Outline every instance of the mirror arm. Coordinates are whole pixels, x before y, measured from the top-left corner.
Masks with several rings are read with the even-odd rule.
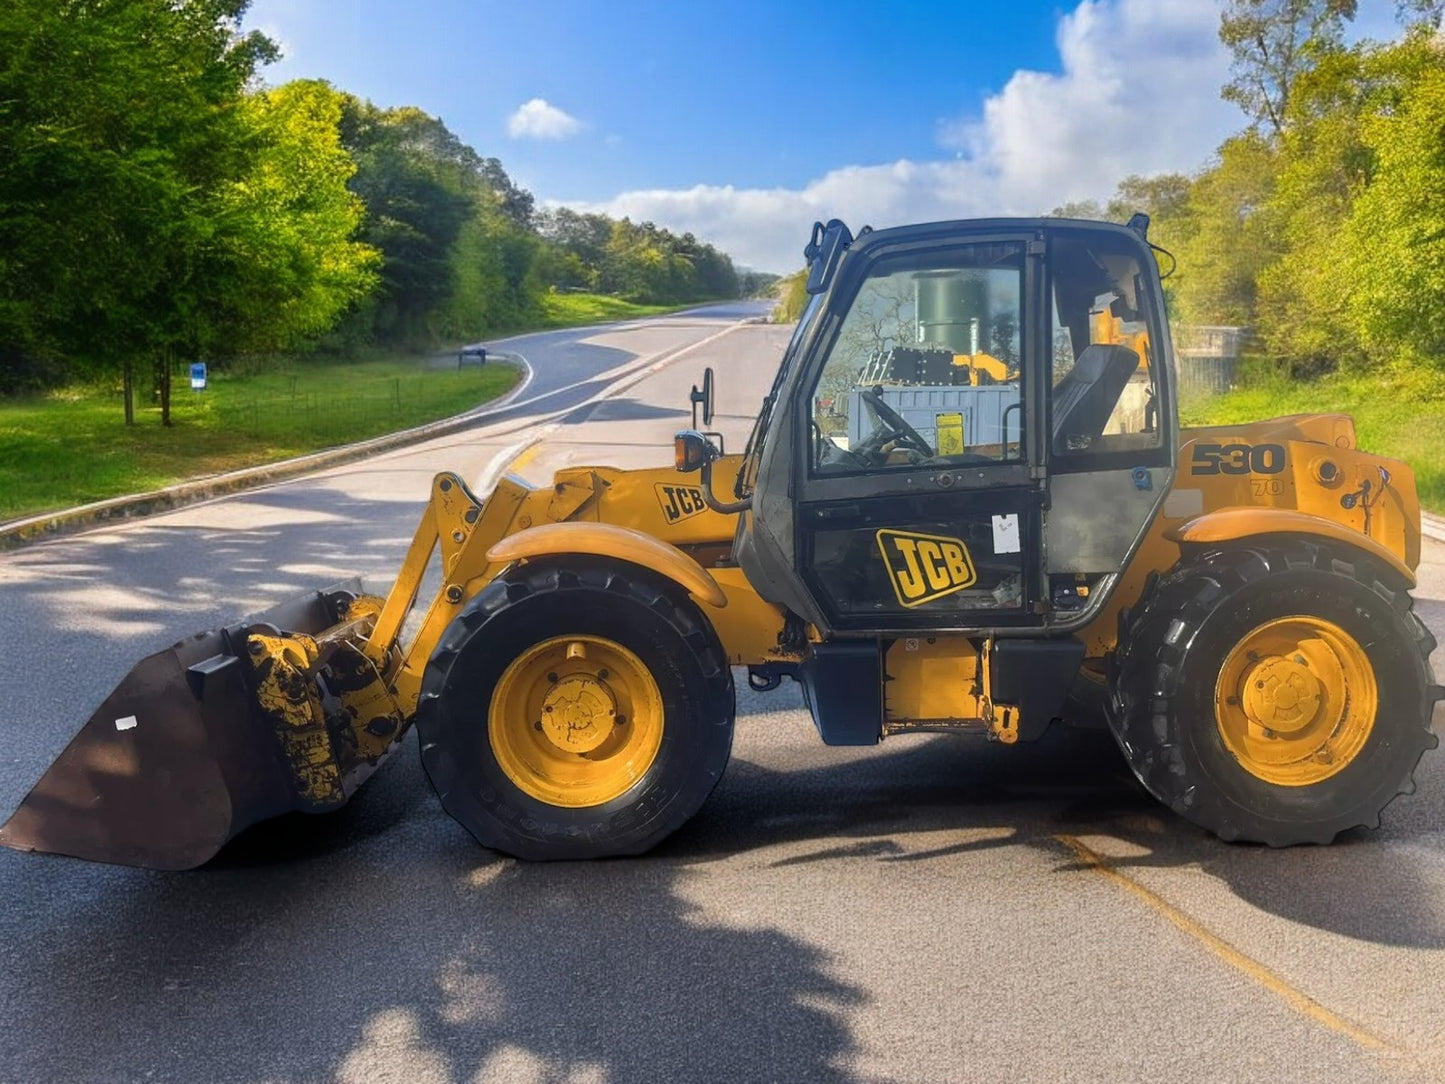
[[[718,500],[714,494],[712,484],[712,470],[713,464],[711,459],[701,467],[700,481],[704,500],[709,509],[720,514],[729,515],[737,514],[751,509],[753,497],[749,496],[733,502],[723,502]]]

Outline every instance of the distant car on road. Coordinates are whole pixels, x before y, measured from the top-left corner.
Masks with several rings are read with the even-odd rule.
[[[480,366],[485,364],[487,359],[487,352],[484,346],[463,346],[458,353],[458,367],[461,368],[470,365]]]

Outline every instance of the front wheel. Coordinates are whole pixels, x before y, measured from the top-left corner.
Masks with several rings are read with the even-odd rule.
[[[1155,798],[1222,838],[1284,846],[1305,842],[1328,843],[1343,829],[1378,826],[1380,812],[1396,795],[1413,790],[1412,773],[1423,752],[1438,743],[1430,729],[1433,704],[1440,697],[1427,661],[1436,641],[1412,612],[1407,591],[1383,584],[1368,561],[1318,544],[1303,541],[1242,546],[1203,553],[1154,583],[1122,633],[1108,703],[1109,722],[1134,773]]]
[[[639,568],[589,560],[572,565],[530,564],[485,587],[450,625],[425,671],[417,718],[423,764],[446,810],[486,846],[529,860],[576,859],[642,853],[687,821],[701,806],[723,774],[730,751],[734,704],[730,670],[714,632],[686,595]]]

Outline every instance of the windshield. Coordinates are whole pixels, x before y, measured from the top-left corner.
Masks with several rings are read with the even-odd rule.
[[[823,294],[817,294],[810,297],[784,353],[773,383],[760,408],[759,414],[744,451],[744,460],[734,488],[735,496],[741,498],[751,493],[755,481],[758,460],[767,428],[783,383],[797,360],[801,347],[822,309]]]
[[[1025,249],[1019,242],[991,242],[901,254],[876,263],[851,300],[810,395],[811,470],[816,474],[859,474],[939,464],[981,464],[1022,459],[1024,422],[1021,378]]]

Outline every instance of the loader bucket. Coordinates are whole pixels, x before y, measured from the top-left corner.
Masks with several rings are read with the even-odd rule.
[[[102,862],[164,870],[192,869],[211,859],[229,839],[256,822],[298,808],[297,797],[276,734],[255,707],[244,658],[238,657],[248,627],[262,624],[305,634],[318,633],[335,622],[334,594],[360,585],[352,582],[299,598],[234,627],[200,634],[146,658],[131,670],[47,771],[0,830],[0,844],[20,850],[48,852]]]

